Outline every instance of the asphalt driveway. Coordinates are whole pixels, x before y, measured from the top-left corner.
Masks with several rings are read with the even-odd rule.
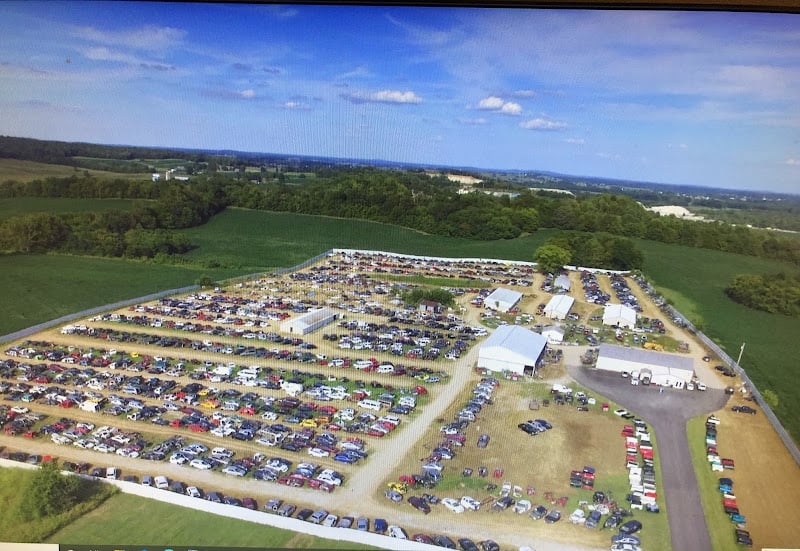
[[[697,486],[697,481],[691,460],[686,433],[686,424],[689,419],[718,410],[726,404],[728,397],[723,390],[710,389],[704,392],[693,392],[684,390],[666,389],[662,392],[655,386],[633,386],[618,374],[589,368],[570,366],[569,371],[571,376],[582,385],[607,397],[642,418],[656,435],[663,483],[664,487],[659,489],[665,498],[671,532],[672,548],[677,551],[710,551],[711,544]]]

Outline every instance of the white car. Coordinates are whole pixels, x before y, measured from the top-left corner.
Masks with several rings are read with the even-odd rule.
[[[625,415],[628,415],[629,412],[625,409],[619,408],[621,409],[616,409],[614,410],[614,414],[621,417]]]
[[[169,460],[171,464],[183,465],[189,461],[188,457],[183,454],[179,453],[176,453],[171,456]]]
[[[202,497],[202,495],[197,487],[194,486],[190,486],[186,488],[186,495],[193,497],[198,498]]]
[[[585,511],[582,509],[576,509],[569,517],[570,522],[574,524],[583,524],[586,519]]]
[[[190,466],[202,470],[207,470],[212,468],[212,464],[204,459],[200,458],[196,458],[190,462]]]
[[[480,509],[480,502],[470,496],[463,496],[460,501],[460,503],[464,508],[469,510],[476,511]]]
[[[320,448],[314,447],[308,449],[308,454],[314,457],[327,457],[331,454],[329,452]]]
[[[513,508],[514,512],[519,514],[523,514],[529,511],[533,507],[530,501],[526,499],[521,500],[517,501]]]
[[[445,498],[440,501],[444,506],[448,508],[451,512],[456,513],[463,513],[465,509],[463,505],[461,505],[460,501],[454,498]]]
[[[240,466],[234,465],[230,465],[221,471],[225,474],[237,476],[242,477],[246,474],[246,470]]]

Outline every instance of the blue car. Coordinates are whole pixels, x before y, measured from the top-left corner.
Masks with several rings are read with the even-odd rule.
[[[345,453],[339,453],[334,456],[334,460],[340,462],[342,462],[348,464],[354,464],[357,460],[357,459]]]

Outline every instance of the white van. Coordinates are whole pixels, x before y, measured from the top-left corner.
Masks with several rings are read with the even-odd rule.
[[[379,401],[370,399],[363,399],[358,402],[358,406],[367,409],[371,409],[377,411],[381,411],[381,405]]]
[[[154,484],[156,488],[161,489],[168,489],[169,487],[169,481],[166,476],[160,475],[154,478]]]
[[[395,525],[390,525],[388,528],[388,535],[391,537],[401,539],[408,539],[406,533],[402,527]]]
[[[108,467],[106,470],[106,479],[112,480],[116,480],[118,477],[119,473],[117,468],[115,467]]]
[[[633,371],[630,378],[631,380],[631,385],[639,385],[639,378],[640,374],[639,371]]]

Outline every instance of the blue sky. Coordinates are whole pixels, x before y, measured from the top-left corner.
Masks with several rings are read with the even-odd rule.
[[[0,2],[0,134],[69,141],[221,149],[389,160],[443,165],[554,171],[569,174],[718,187],[800,193],[800,15],[781,14],[413,8],[388,7],[201,5],[160,3]]]

